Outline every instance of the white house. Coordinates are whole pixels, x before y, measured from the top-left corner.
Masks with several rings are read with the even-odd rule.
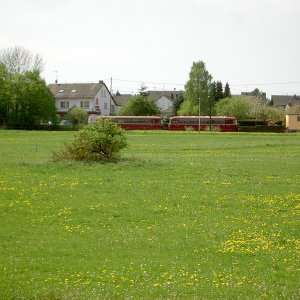
[[[118,111],[117,106],[113,97],[110,93],[107,87],[103,81],[99,81],[99,83],[82,83],[60,84],[61,83],[50,84],[49,87],[55,99],[55,105],[57,109],[57,113],[60,115],[65,115],[68,111],[74,107],[79,107],[83,109],[88,113],[89,117],[89,121],[93,121],[100,115],[109,115],[113,114]]]
[[[149,91],[149,98],[153,99],[153,100],[161,111],[162,116],[167,117],[169,117],[173,115],[173,107],[174,103],[180,96],[184,94],[184,92],[183,91],[179,91],[173,90],[175,91]]]

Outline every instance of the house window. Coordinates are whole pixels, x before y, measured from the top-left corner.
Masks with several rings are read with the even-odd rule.
[[[105,98],[106,98],[106,90],[104,89],[102,89],[101,92],[102,97]]]
[[[69,102],[67,101],[63,101],[61,102],[60,103],[60,108],[65,109],[69,109]]]
[[[112,105],[111,108],[111,112],[114,113],[115,113],[115,105]]]
[[[80,107],[83,108],[89,108],[89,101],[80,101]]]
[[[297,116],[297,122],[300,122],[300,116]]]
[[[108,108],[108,104],[106,103],[104,103],[104,109],[107,109]]]

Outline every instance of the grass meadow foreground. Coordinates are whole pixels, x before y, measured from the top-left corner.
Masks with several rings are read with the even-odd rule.
[[[0,299],[299,299],[300,265],[300,134],[267,134],[168,132],[127,132],[129,148],[122,152],[122,160],[114,163],[99,163],[89,164],[52,161],[52,152],[61,148],[65,142],[73,139],[74,132],[67,132],[0,131]]]

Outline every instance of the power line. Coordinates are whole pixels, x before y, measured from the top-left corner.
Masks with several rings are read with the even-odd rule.
[[[300,81],[290,81],[288,82],[278,82],[260,83],[252,83],[234,84],[230,84],[230,86],[255,86],[266,85],[264,86],[271,85],[281,85],[296,84],[300,84]],[[157,84],[166,85],[181,85],[181,86],[185,85],[185,83],[181,83],[163,82],[158,82],[139,80],[121,79],[117,78],[113,78],[114,81],[121,81],[125,82],[142,83]],[[108,80],[110,79],[106,79],[104,80]]]
[[[169,85],[186,85],[181,83],[176,83],[160,82],[145,81],[141,80],[135,80],[121,79],[117,79],[113,78],[113,80],[118,81],[130,82],[139,83],[145,83],[154,84]]]
[[[267,85],[265,86],[270,85],[281,85],[296,84],[300,84],[300,82],[275,82],[277,83],[273,82],[275,83],[257,83],[241,84],[230,84],[230,86],[254,86]]]

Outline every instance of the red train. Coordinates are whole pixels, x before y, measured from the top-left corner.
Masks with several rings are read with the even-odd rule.
[[[162,129],[163,126],[161,117],[155,116],[101,116],[100,118],[110,119],[111,120],[119,126],[124,129],[129,130],[157,130]]]
[[[238,131],[237,119],[233,117],[221,116],[201,116],[200,118],[197,116],[175,116],[170,118],[168,126],[168,130],[185,130],[192,129],[196,131],[210,130],[210,129],[224,132],[231,131]],[[111,120],[122,128],[128,130],[158,130],[163,128],[162,118],[157,116],[101,116],[100,118],[110,119]]]
[[[197,131],[210,130],[210,129],[225,132],[231,132],[238,131],[238,126],[236,117],[220,116],[201,116],[199,119],[199,116],[175,116],[170,118],[169,125],[169,130],[183,130],[192,129]]]

